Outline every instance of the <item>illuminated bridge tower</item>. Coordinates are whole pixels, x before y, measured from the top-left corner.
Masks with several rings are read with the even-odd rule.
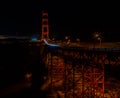
[[[49,31],[48,18],[48,13],[43,11],[42,14],[42,39],[49,39]]]

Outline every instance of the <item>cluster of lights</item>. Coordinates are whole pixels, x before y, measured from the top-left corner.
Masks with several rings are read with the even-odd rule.
[[[100,33],[96,32],[98,33],[95,33],[94,37],[98,39],[96,40],[101,40],[101,36]]]

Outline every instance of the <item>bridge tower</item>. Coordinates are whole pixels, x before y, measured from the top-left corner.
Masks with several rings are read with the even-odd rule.
[[[43,11],[42,12],[42,39],[48,39],[49,37],[49,30],[48,17],[48,13]]]

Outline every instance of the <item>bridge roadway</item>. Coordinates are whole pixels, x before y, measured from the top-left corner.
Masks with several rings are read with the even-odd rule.
[[[94,43],[82,42],[80,44],[76,43],[71,43],[70,45],[64,44],[66,43],[56,42],[50,42],[50,44],[45,40],[44,39],[44,43],[49,46],[56,47],[60,47],[66,49],[74,49],[81,50],[82,49],[89,50],[104,51],[119,51],[120,49],[120,42],[103,42],[101,46],[100,45],[99,43],[93,44]]]
[[[30,42],[41,42],[47,44],[45,45],[58,46],[58,45],[64,47],[64,46],[69,47],[79,47],[92,48],[120,48],[120,42],[102,42],[100,47],[100,43],[99,42],[93,43],[95,42],[82,42],[78,43],[76,42],[72,42],[68,45],[67,46],[66,42],[57,41],[53,41],[44,39],[42,40],[34,40]]]
[[[100,44],[99,43],[93,44],[95,43],[85,42],[80,42],[82,43],[77,44],[79,43],[72,43],[68,46],[73,47],[84,47],[91,48],[120,48],[120,42],[103,42],[101,45],[101,47],[100,46]],[[58,42],[58,44],[63,45],[61,46],[65,46],[65,44],[61,43]]]

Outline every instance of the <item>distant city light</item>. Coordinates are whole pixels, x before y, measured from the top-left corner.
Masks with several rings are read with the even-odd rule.
[[[38,38],[36,37],[32,37],[31,40],[38,40]]]

